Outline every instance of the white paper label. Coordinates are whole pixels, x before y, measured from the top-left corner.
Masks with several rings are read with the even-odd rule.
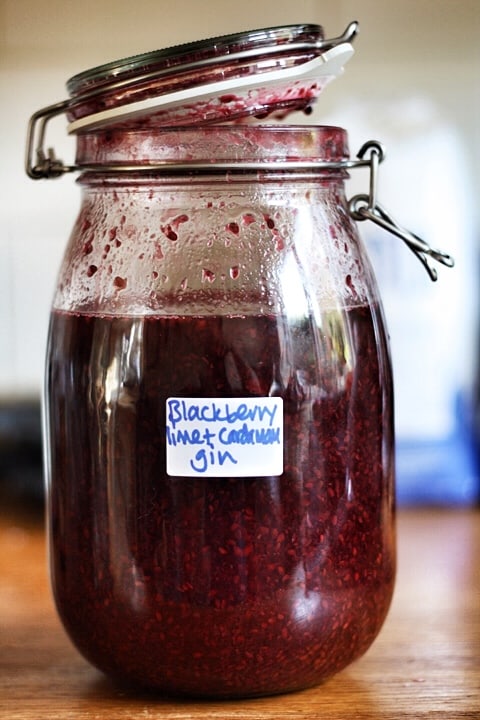
[[[276,397],[253,398],[168,398],[166,404],[166,448],[167,474],[171,476],[206,477],[275,476],[283,473],[283,399]]]

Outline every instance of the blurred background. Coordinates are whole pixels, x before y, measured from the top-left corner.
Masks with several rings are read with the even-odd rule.
[[[457,505],[478,503],[480,486],[477,461],[478,283],[480,155],[480,5],[479,0],[323,0],[241,0],[209,0],[203,3],[195,0],[114,0],[0,0],[0,88],[2,161],[0,171],[0,503],[7,497],[41,507],[43,495],[40,414],[44,354],[50,303],[61,257],[79,205],[79,189],[70,175],[54,181],[32,182],[23,172],[26,125],[33,111],[66,98],[65,82],[72,74],[114,59],[204,37],[266,26],[308,22],[322,24],[329,38],[341,34],[352,19],[360,22],[360,33],[355,42],[356,53],[342,76],[326,89],[308,123],[341,125],[349,130],[352,155],[368,139],[384,142],[388,156],[380,171],[379,201],[401,222],[432,244],[456,256],[456,270],[441,269],[438,283],[432,284],[420,264],[400,241],[362,222],[360,230],[370,250],[381,287],[391,336],[396,386],[398,497],[401,504]],[[73,140],[67,137],[65,119],[52,122],[48,141],[65,162],[73,160]],[[357,170],[348,185],[349,194],[367,191],[368,177]]]

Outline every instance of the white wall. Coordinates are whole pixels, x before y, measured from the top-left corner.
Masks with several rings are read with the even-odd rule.
[[[0,106],[1,110],[0,221],[0,396],[38,394],[41,389],[44,347],[50,300],[60,259],[78,205],[79,191],[71,176],[53,181],[32,182],[22,171],[27,120],[34,110],[65,98],[65,81],[76,72],[120,57],[194,39],[263,26],[302,22],[322,23],[330,36],[339,35],[351,20],[360,20],[361,32],[355,43],[357,51],[343,78],[327,89],[311,121],[322,123],[322,117],[348,119],[348,126],[355,134],[356,114],[345,114],[346,99],[354,106],[366,98],[377,99],[386,108],[407,97],[430,98],[442,118],[456,130],[466,153],[467,176],[479,187],[480,141],[479,133],[480,7],[478,0],[322,0],[235,0],[177,0],[173,3],[160,0],[0,0]],[[71,141],[65,138],[65,123],[61,120],[53,123],[50,138],[61,158],[68,161],[73,155]],[[400,211],[409,193],[408,180],[397,186]],[[389,169],[384,171],[394,177],[397,159],[394,148],[389,148]],[[373,133],[382,140],[383,122],[381,115],[371,123]],[[473,207],[466,208],[475,229],[478,224]]]

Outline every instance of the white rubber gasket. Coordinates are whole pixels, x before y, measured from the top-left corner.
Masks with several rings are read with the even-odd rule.
[[[206,103],[228,93],[260,91],[286,81],[296,83],[323,79],[330,80],[342,73],[344,64],[354,55],[354,49],[350,43],[341,43],[315,58],[300,65],[257,75],[251,75],[193,87],[108,109],[79,118],[71,122],[68,127],[69,134],[97,129],[117,121],[129,119],[158,111],[165,111],[187,105],[191,107],[192,103]]]

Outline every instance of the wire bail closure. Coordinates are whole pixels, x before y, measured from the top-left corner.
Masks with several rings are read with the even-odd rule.
[[[385,152],[382,144],[372,139],[363,145],[356,156],[362,161],[369,152],[370,178],[370,187],[368,195],[362,194],[355,195],[349,200],[348,209],[350,216],[355,220],[369,220],[393,235],[399,237],[418,258],[433,281],[438,280],[438,274],[428,261],[428,257],[450,268],[454,266],[455,262],[451,255],[433,248],[424,240],[400,225],[377,200],[378,167],[385,157]]]
[[[25,163],[25,172],[32,179],[51,179],[59,177],[64,174],[79,169],[76,165],[68,166],[55,156],[54,148],[50,147],[45,151],[45,140],[47,124],[52,118],[67,112],[71,102],[67,100],[43,108],[32,115],[28,123]]]
[[[428,263],[428,257],[450,268],[454,266],[454,259],[448,254],[431,247],[424,240],[395,221],[391,215],[377,200],[378,168],[380,163],[385,159],[385,153],[382,144],[376,141],[369,141],[362,146],[357,156],[362,161],[369,152],[370,177],[369,194],[358,194],[349,199],[348,208],[350,216],[357,221],[370,220],[388,232],[400,238],[416,256],[424,266],[432,281],[436,281],[438,277],[437,270]]]

